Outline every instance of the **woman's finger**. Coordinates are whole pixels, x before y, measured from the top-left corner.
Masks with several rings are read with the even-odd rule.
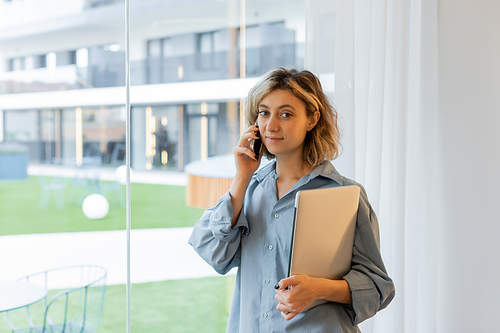
[[[292,319],[297,315],[300,313],[296,312],[292,311],[294,310],[289,309],[283,305],[278,308],[278,311],[282,312],[281,313],[281,314],[287,321]]]
[[[277,310],[281,312],[297,312],[297,310],[291,307],[290,306],[280,302],[276,307]]]
[[[297,314],[298,313],[286,312],[281,312],[281,315],[288,321],[294,318]]]
[[[297,285],[299,282],[300,284],[299,277],[294,275],[287,278],[280,280],[278,284],[279,288],[276,289],[282,290],[290,290],[292,286]]]
[[[243,134],[250,133],[255,133],[259,131],[259,128],[257,126],[253,125],[249,127],[243,132]]]
[[[275,298],[278,302],[283,303],[285,302],[284,298],[279,294],[277,293],[275,296]]]
[[[238,146],[233,149],[233,154],[240,156],[246,155],[247,156],[250,158],[255,161],[258,161],[258,156],[251,150],[247,148]]]
[[[242,146],[247,145],[247,143],[253,139],[259,139],[259,136],[257,136],[256,132],[248,132],[250,133],[245,133],[241,136],[237,146]]]

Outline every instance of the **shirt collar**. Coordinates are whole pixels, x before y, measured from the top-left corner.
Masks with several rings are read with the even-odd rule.
[[[312,173],[305,177],[305,181],[307,182],[319,176],[322,176],[333,180],[343,187],[343,178],[338,172],[329,160],[324,160],[321,164],[316,167]],[[257,181],[261,182],[265,178],[271,173],[271,176],[276,176],[276,161],[272,161],[258,170],[254,175]]]
[[[255,177],[257,181],[262,182],[262,180],[268,176],[272,171],[273,175],[276,175],[275,168],[276,170],[276,162],[277,161],[273,160],[271,161],[262,167],[257,170],[253,177]]]

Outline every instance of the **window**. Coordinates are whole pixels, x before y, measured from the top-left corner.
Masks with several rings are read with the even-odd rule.
[[[162,42],[159,38],[155,40],[148,41],[148,83],[154,84],[155,83],[162,83]]]
[[[56,66],[76,65],[76,50],[71,50],[73,51],[65,51],[57,52],[56,55]]]
[[[7,62],[7,71],[14,71],[14,59],[8,59]]]
[[[159,1],[131,0],[130,77],[132,84],[130,124],[132,180],[131,190],[132,242],[131,257],[147,259],[132,264],[132,332],[186,332],[225,332],[235,274],[221,277],[210,268],[196,262],[187,246],[187,235],[204,210],[186,205],[187,175],[184,171],[188,163],[230,154],[239,139],[242,126],[240,99],[244,97],[243,87],[271,66],[300,64],[300,59],[280,57],[290,50],[304,58],[298,47],[305,35],[305,0],[246,1],[247,20],[241,20],[240,1]],[[126,192],[114,180],[119,167],[125,163],[126,110],[124,89],[125,71],[123,0],[82,0],[82,6],[53,6],[53,0],[30,1],[30,10],[20,7],[25,37],[16,39],[20,54],[11,51],[13,43],[0,43],[6,73],[0,81],[0,88],[17,101],[4,111],[4,140],[27,146],[32,173],[27,181],[0,182],[0,234],[7,235],[30,233],[39,238],[58,233],[88,236],[102,232],[106,237],[91,239],[77,249],[66,248],[63,258],[107,265],[109,285],[106,289],[105,308],[99,333],[125,332],[125,248],[115,245],[123,240],[121,230],[125,229],[126,211],[118,194]],[[47,204],[41,204],[43,189],[39,178],[44,172],[49,179],[64,175],[64,208],[58,209],[53,195]],[[94,192],[105,196],[109,204],[108,216],[99,220],[90,220],[83,214],[82,201]],[[26,262],[0,271],[0,279],[17,279],[19,271],[30,273],[47,268],[42,260],[36,263]],[[239,50],[238,29],[246,24],[246,50]],[[19,21],[12,20],[4,30],[13,41]],[[246,55],[246,79],[240,79],[240,65]],[[178,243],[176,248],[165,250],[170,238]],[[23,249],[32,246],[27,237],[19,243]],[[7,331],[6,321],[0,317],[0,332]],[[51,31],[42,33],[37,28],[50,24]],[[37,92],[29,101],[22,94],[26,92]],[[148,236],[143,242],[136,241],[141,233]],[[26,311],[19,310],[20,315],[26,320]],[[11,7],[25,3],[14,1]],[[92,252],[80,250],[92,246]],[[58,90],[74,90],[60,94]],[[283,35],[288,48],[284,50]]]
[[[171,38],[164,38],[162,44],[162,54],[164,58],[168,58],[174,56],[174,52],[172,40]]]
[[[12,58],[7,60],[6,69],[6,71],[18,71],[25,70],[26,68],[26,62],[24,57],[19,57],[21,58]]]
[[[37,68],[46,68],[47,66],[47,55],[45,54],[41,55],[38,55],[34,57],[35,62],[34,63],[34,67]]]
[[[76,65],[76,50],[71,50],[73,51],[68,51],[68,63],[66,64],[71,65]]]
[[[214,66],[214,32],[207,32],[198,34],[197,46],[198,68],[201,70],[210,70],[215,69]]]
[[[22,57],[17,59],[18,63],[18,69],[21,70],[25,70],[26,68],[26,58],[24,57]]]

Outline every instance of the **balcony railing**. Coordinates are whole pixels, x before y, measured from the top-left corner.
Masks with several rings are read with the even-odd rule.
[[[74,65],[50,69],[41,69],[0,73],[0,94],[94,88],[123,86],[125,82],[125,67],[122,61],[111,61],[105,64],[90,65],[84,68],[78,68]],[[139,61],[131,62],[130,67],[132,85],[201,81],[227,79],[240,77],[240,53],[236,50],[232,52],[222,52],[171,57],[159,59],[155,58]],[[256,77],[277,66],[293,66],[299,68],[303,67],[304,59],[296,56],[303,44],[288,44],[262,47],[258,48],[250,48],[246,50],[246,77]]]

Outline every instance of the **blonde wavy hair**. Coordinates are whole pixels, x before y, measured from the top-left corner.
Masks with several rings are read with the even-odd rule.
[[[291,68],[278,67],[266,73],[261,79],[250,91],[245,100],[245,115],[247,127],[252,125],[256,122],[259,112],[258,105],[268,94],[275,90],[286,90],[291,92],[296,97],[305,103],[307,116],[311,117],[316,111],[320,111],[320,117],[318,122],[315,127],[306,134],[304,143],[303,160],[313,167],[317,166],[325,160],[332,160],[338,157],[341,149],[339,128],[337,122],[337,112],[331,104],[322,89],[319,79],[312,72],[305,70],[301,71]],[[264,155],[270,159],[276,157],[264,148]]]

